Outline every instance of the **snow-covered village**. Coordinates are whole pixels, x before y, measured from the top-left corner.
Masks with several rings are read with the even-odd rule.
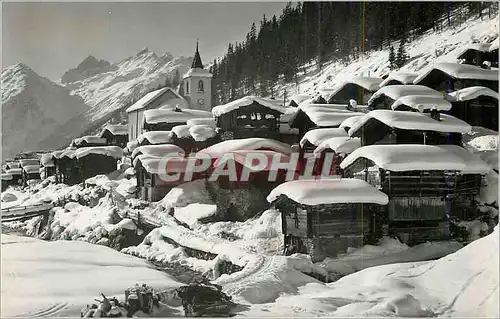
[[[1,88],[2,113],[1,264],[1,317],[444,317],[499,318],[498,136],[499,42],[498,2],[428,2],[148,3],[130,2],[46,3],[2,3],[2,65]]]

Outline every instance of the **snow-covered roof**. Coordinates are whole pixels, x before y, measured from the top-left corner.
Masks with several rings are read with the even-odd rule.
[[[217,106],[212,109],[212,114],[216,117],[220,116],[227,113],[240,108],[250,106],[255,102],[259,104],[272,110],[279,111],[277,112],[285,113],[284,107],[275,104],[265,100],[265,99],[254,96],[246,96],[240,99],[221,105]]]
[[[472,86],[474,87],[469,87],[456,91],[447,94],[446,98],[452,102],[462,101],[466,101],[474,99],[480,96],[489,96],[494,98],[498,100],[499,98],[499,94],[491,89],[486,87],[478,86]]]
[[[349,128],[353,126],[357,121],[364,117],[364,115],[358,115],[360,116],[355,116],[348,118],[341,123],[339,127],[345,130],[345,128]]]
[[[149,93],[148,93],[127,109],[126,110],[127,113],[145,108],[148,105],[157,98],[167,91],[171,91],[177,98],[182,99],[184,98],[181,96],[171,88],[166,87],[154,91]]]
[[[95,136],[87,135],[89,136],[84,136],[77,138],[74,139],[73,142],[76,146],[80,145],[84,142],[88,143],[89,144],[106,144],[106,139],[103,138],[99,136]]]
[[[399,106],[404,105],[408,106],[421,112],[425,110],[430,110],[435,109],[439,111],[446,111],[450,110],[452,106],[450,102],[446,100],[442,97],[433,96],[417,95],[408,95],[401,97],[394,102],[391,107],[395,111]]]
[[[40,172],[40,165],[28,165],[23,167],[23,171],[29,174],[38,173]]]
[[[86,147],[77,149],[75,153],[76,158],[79,159],[92,154],[102,155],[115,158],[116,159],[122,158],[123,156],[123,151],[120,147],[116,146],[96,146],[94,147]]]
[[[472,153],[466,149],[462,147],[455,145],[440,145],[439,147],[443,148],[451,152],[455,155],[463,160],[467,168],[461,170],[462,173],[473,174],[486,174],[491,171],[491,167],[484,161],[478,156]]]
[[[325,104],[311,103],[311,101],[307,100],[298,105],[298,109],[303,110],[307,108],[322,108],[327,109],[332,111],[343,112],[349,112],[346,105],[340,104]]]
[[[430,117],[429,114],[416,112],[384,110],[375,110],[368,113],[351,127],[348,132],[349,136],[356,136],[361,132],[364,125],[372,119],[378,120],[388,126],[395,128],[407,130],[432,131],[448,133],[466,133],[471,130],[471,126],[465,122],[455,117],[445,114],[440,114],[440,121],[435,120]]]
[[[208,118],[212,118],[212,114],[209,112],[200,110],[188,109],[179,109],[173,108],[171,109],[156,109],[148,110],[144,111],[144,123],[150,124],[167,123],[186,123],[189,119],[205,117]]]
[[[174,173],[184,172],[187,164],[188,159],[183,157],[170,157],[167,162],[166,158],[158,158],[144,157],[140,159],[140,161],[142,166],[148,173],[153,174],[161,174]]]
[[[343,169],[347,168],[359,158],[365,158],[370,160],[380,168],[392,171],[434,170],[451,171],[461,171],[468,173],[478,171],[482,172],[484,168],[483,164],[476,160],[466,156],[458,150],[459,146],[453,147],[449,145],[442,146],[410,144],[400,144],[398,145],[375,145],[365,146],[357,149],[345,158],[339,166]]]
[[[18,175],[22,174],[22,168],[11,168],[13,169],[6,170],[6,173],[13,175]]]
[[[458,58],[467,52],[467,51],[472,50],[483,52],[485,52],[489,51],[490,45],[491,44],[485,43],[470,43],[463,46],[463,47],[456,55],[457,59]]]
[[[189,130],[191,127],[191,125],[187,125],[179,125],[172,128],[172,133],[178,138],[184,138],[191,137],[191,134]]]
[[[396,100],[403,96],[410,95],[421,95],[441,97],[444,95],[438,91],[425,86],[419,85],[391,85],[389,86],[385,86],[381,88],[376,92],[373,95],[368,101],[368,105],[372,104],[376,99],[384,95],[394,100]]]
[[[347,137],[347,133],[345,129],[339,128],[322,128],[318,129],[314,129],[307,132],[300,141],[300,147],[304,146],[308,142],[316,146],[318,146],[323,141],[329,138],[334,137]]]
[[[4,180],[11,180],[13,179],[13,175],[9,173],[6,172],[1,174],[1,179]]]
[[[149,131],[143,133],[137,137],[138,144],[142,144],[146,139],[150,144],[164,144],[171,143],[172,139],[172,135],[173,135],[171,131]]]
[[[20,167],[23,168],[29,165],[40,165],[40,160],[38,159],[22,159],[18,162],[20,162]]]
[[[320,143],[318,147],[314,151],[314,155],[318,155],[324,151],[324,150],[329,149],[333,150],[336,154],[350,154],[356,149],[361,147],[361,142],[360,138],[353,138],[346,136],[344,137],[337,137],[329,138]]]
[[[188,125],[209,125],[213,127],[216,127],[216,122],[214,118],[213,117],[211,118],[196,118],[190,119],[185,123]]]
[[[62,153],[58,154],[58,158],[57,156],[56,158],[60,159],[64,157],[66,157],[70,159],[73,159],[75,156],[76,149],[72,148],[66,148]]]
[[[139,146],[137,141],[129,141],[128,143],[127,141],[127,146],[126,146],[129,151],[132,152]]]
[[[379,84],[381,88],[387,85],[390,81],[395,80],[403,84],[404,85],[408,84],[412,84],[414,80],[418,75],[414,73],[400,72],[393,72],[384,80]]]
[[[117,136],[128,135],[128,126],[126,125],[107,125],[102,131],[100,135],[100,137],[104,137],[103,136],[106,131],[109,131],[112,135]]]
[[[171,144],[165,144],[163,145],[152,145],[140,146],[134,149],[132,153],[132,158],[134,158],[140,154],[149,155],[153,156],[160,157],[164,156],[168,154],[176,154],[180,156],[184,156],[184,150],[178,146]]]
[[[332,92],[327,95],[326,99],[328,100],[342,90],[346,85],[350,84],[354,84],[359,86],[369,91],[377,91],[380,87],[380,85],[383,81],[383,79],[379,78],[359,76],[355,76],[351,78],[344,81],[343,83],[335,85],[335,87],[328,90]],[[323,89],[324,92],[328,89]]]
[[[346,110],[344,111],[322,107],[308,107],[303,109],[303,110],[312,122],[316,124],[319,127],[337,126],[341,124],[345,120],[350,117],[364,115],[364,113],[354,112],[348,111]]]
[[[298,112],[299,108],[290,107],[286,107],[288,108],[285,108],[285,113],[283,113],[280,117],[280,122],[283,123],[288,123],[290,119],[294,114]]]
[[[267,149],[275,151],[280,153],[287,154],[292,154],[292,149],[290,145],[272,139],[262,138],[247,138],[245,139],[241,139],[229,140],[218,143],[199,151],[199,152],[207,154],[214,157],[219,157],[227,153],[242,150],[252,150]]]
[[[233,156],[227,158],[222,161],[221,162],[222,158],[219,158],[214,162],[213,167],[216,167],[220,165],[225,165],[226,161],[234,159],[234,161],[246,167],[252,171],[256,172],[263,171],[269,171],[273,167],[272,164],[279,159],[279,162],[286,163],[290,162],[290,156],[279,152],[266,150],[265,151],[259,150],[239,150],[235,151],[229,153]],[[267,160],[266,163],[266,167],[262,168],[262,167],[257,168],[253,166],[259,163],[249,163],[247,159],[255,159],[257,158],[248,156],[252,154],[257,154],[266,156]]]
[[[341,203],[371,203],[383,205],[387,205],[388,201],[388,196],[375,188],[366,182],[359,179],[330,179],[328,180],[300,180],[290,181],[282,184],[273,189],[267,198],[267,202],[271,203],[283,195],[300,204],[307,205],[338,204]]]
[[[215,136],[217,134],[213,126],[207,125],[194,125],[189,128],[189,132],[192,137],[193,137],[195,141],[204,141]]]
[[[290,98],[290,102],[293,101],[298,105],[299,104],[306,100],[312,99],[311,98],[311,96],[306,94],[299,94],[295,95]]]
[[[41,165],[45,167],[54,167],[54,163],[52,159],[52,154],[50,153],[46,153],[41,156],[40,161]]]
[[[443,72],[452,77],[460,79],[474,79],[483,80],[498,81],[499,74],[497,70],[493,70],[483,69],[477,66],[475,66],[464,64],[445,62],[440,63],[436,63],[432,66],[428,68],[424,71],[415,79],[413,83],[417,84],[423,80],[428,74],[434,70],[439,70]]]
[[[10,162],[6,163],[6,167],[7,166],[10,168],[20,168],[20,163],[17,161],[13,162]]]

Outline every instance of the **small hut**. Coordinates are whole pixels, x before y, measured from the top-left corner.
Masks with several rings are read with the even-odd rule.
[[[498,106],[499,94],[491,89],[484,87],[474,86],[476,87],[470,87],[449,93],[447,96],[448,101],[450,101],[452,106],[451,109],[450,114],[465,121],[473,126],[479,126],[498,131],[498,115],[499,117]]]
[[[189,119],[202,118],[212,118],[212,114],[206,111],[189,109],[183,109],[177,107],[173,108],[163,108],[144,111],[144,117],[142,126],[143,132],[152,131],[171,131],[173,127],[180,125],[185,125]]]
[[[128,125],[113,125],[109,124],[101,131],[100,137],[106,139],[106,145],[111,146],[118,146],[124,148],[128,141]]]
[[[268,202],[281,212],[282,220],[282,229],[285,239],[285,255],[296,253],[309,254],[315,263],[327,257],[335,257],[339,254],[347,252],[348,247],[359,247],[372,242],[378,230],[377,217],[383,213],[384,207],[388,202],[388,196],[362,180],[350,179],[332,179],[330,180],[300,180],[287,182],[276,187],[267,198]]]
[[[16,169],[21,168],[19,161],[14,161],[12,162],[7,162],[5,165],[5,170]]]
[[[53,151],[52,156],[56,170],[56,182],[63,183],[70,185],[73,185],[80,182],[80,175],[75,154],[76,148],[68,148],[58,151]]]
[[[198,125],[207,125],[212,127],[215,128],[217,127],[216,122],[216,121],[213,117],[211,118],[195,118],[189,119],[186,123],[186,124],[191,126]]]
[[[16,186],[22,185],[22,181],[23,173],[22,168],[13,168],[9,169],[6,169],[6,171],[5,173],[13,177],[11,181],[12,185],[18,185]]]
[[[117,160],[123,157],[123,152],[121,148],[117,146],[101,146],[99,147],[88,147],[80,148],[75,151],[75,155],[80,173],[80,181],[84,181],[88,178],[101,174],[109,174],[117,169]]]
[[[417,74],[404,72],[393,72],[387,76],[380,84],[380,88],[385,87],[383,86],[398,85],[412,85],[414,80],[417,76]]]
[[[484,86],[498,92],[498,70],[484,69],[476,66],[454,63],[436,63],[424,71],[412,82],[417,85],[423,85],[439,91],[450,92],[473,86]]]
[[[481,66],[484,61],[486,61],[490,46],[490,44],[484,43],[471,43],[463,47],[461,51],[456,55],[457,59],[460,63],[465,64],[477,66]]]
[[[270,191],[280,184],[287,180],[287,177],[291,179],[295,178],[296,170],[288,168],[281,168],[273,164],[279,162],[286,163],[290,163],[290,156],[278,152],[266,150],[239,150],[226,153],[215,161],[213,165],[213,175],[208,180],[207,185],[207,189],[217,204],[217,214],[220,220],[237,221],[244,221],[267,209],[268,205],[266,198]],[[221,173],[225,171],[229,171],[229,175]]]
[[[30,185],[30,181],[35,180],[41,180],[40,171],[40,166],[39,164],[36,164],[32,165],[24,165],[22,168],[22,186],[25,187]]]
[[[215,128],[209,125],[193,125],[189,127],[189,132],[194,141],[194,147],[189,152],[196,152],[200,150],[215,144],[221,142],[220,136],[216,132]]]
[[[281,115],[285,112],[283,107],[254,96],[247,96],[226,104],[217,106],[211,110],[217,122],[217,126],[220,130],[222,140],[256,137],[270,138],[279,139],[279,120]]]
[[[379,78],[360,76],[356,76],[346,81],[335,89],[333,91],[326,99],[328,104],[336,104],[349,105],[349,100],[355,100],[358,105],[364,105],[368,101],[372,94],[378,90],[381,83],[384,79]]]
[[[464,149],[455,145],[436,146],[432,145],[406,145],[374,145],[358,148],[345,158],[340,165],[343,172],[344,177],[363,179],[379,189],[389,196],[389,202],[385,219],[390,232],[398,236],[405,243],[414,244],[430,240],[447,238],[449,234],[449,218],[466,218],[475,213],[473,197],[480,192],[482,175],[488,173],[490,169],[487,164]]]
[[[50,153],[46,153],[41,156],[40,161],[41,166],[43,173],[42,171],[43,178],[47,178],[56,174],[56,169],[52,154]]]
[[[427,96],[431,96],[439,98],[444,98],[442,93],[428,87],[420,85],[391,85],[389,86],[384,86],[374,94],[368,102],[368,107],[370,110],[379,109],[388,109],[390,110],[395,101],[403,97],[408,95]]]
[[[171,144],[173,141],[173,133],[170,131],[148,131],[150,132],[145,132],[138,137],[137,140],[139,146],[152,145]]]
[[[471,126],[463,121],[452,116],[444,114],[439,114],[439,119],[432,118],[429,114],[424,113],[400,111],[379,110],[375,110],[370,112],[352,126],[348,132],[350,137],[361,137],[361,144],[364,146],[375,144],[425,144],[432,145],[447,144],[462,145],[462,134],[467,133],[471,130]]]

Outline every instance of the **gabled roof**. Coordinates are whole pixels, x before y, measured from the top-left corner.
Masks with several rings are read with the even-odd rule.
[[[334,137],[348,137],[347,132],[342,128],[322,128],[318,129],[314,129],[309,131],[305,133],[303,137],[300,141],[300,146],[304,146],[308,142],[316,146],[317,146],[326,139]]]
[[[23,168],[26,166],[33,165],[39,165],[40,163],[39,159],[22,159],[18,162],[20,162],[20,167]]]
[[[289,102],[291,103],[292,101],[296,103],[298,105],[304,101],[308,100],[312,98],[310,95],[304,94],[298,94],[291,97]]]
[[[178,146],[171,144],[165,144],[161,145],[154,145],[140,146],[134,149],[131,155],[132,159],[141,154],[153,156],[160,157],[170,154],[176,154],[180,156],[184,156],[184,150]]]
[[[394,100],[396,100],[403,96],[410,95],[423,95],[441,97],[444,95],[438,91],[425,86],[419,85],[391,85],[389,86],[385,86],[381,88],[376,92],[373,95],[368,101],[368,105],[370,105],[377,99],[382,96],[386,96]]]
[[[446,100],[442,97],[429,96],[417,95],[406,95],[396,100],[391,106],[392,110],[397,110],[398,107],[405,105],[421,112],[425,110],[430,110],[435,109],[439,111],[446,111],[450,110],[452,106],[451,103]]]
[[[428,114],[416,112],[384,110],[374,110],[367,114],[350,128],[348,132],[349,136],[360,136],[365,124],[374,119],[379,121],[390,127],[407,130],[432,131],[447,133],[466,133],[471,130],[471,126],[462,120],[446,114],[440,114],[441,121],[433,120]]]
[[[498,50],[499,46],[499,38],[498,36],[495,40],[490,43],[490,46],[488,50],[491,52],[491,51]]]
[[[190,119],[204,117],[208,118],[212,118],[212,114],[206,111],[191,109],[182,109],[178,108],[166,109],[160,108],[162,109],[153,109],[144,111],[144,123],[150,124],[167,123],[186,123]]]
[[[137,137],[138,144],[142,144],[146,139],[150,144],[164,144],[171,143],[172,139],[172,132],[170,131],[147,131],[149,132],[145,132]]]
[[[218,143],[199,151],[200,153],[204,153],[214,157],[219,157],[227,153],[242,150],[253,150],[266,149],[275,151],[280,153],[287,154],[292,154],[292,149],[290,145],[272,139],[262,138],[247,138],[245,139],[241,139],[229,140]]]
[[[43,154],[40,159],[40,162],[43,167],[53,167],[54,165],[54,163],[52,159],[52,153],[45,153],[47,154]]]
[[[393,72],[384,80],[379,84],[381,88],[387,85],[390,81],[395,80],[403,84],[404,85],[409,84],[413,84],[413,81],[418,75],[414,73],[400,72]]]
[[[492,97],[498,100],[499,98],[499,94],[491,89],[486,87],[478,86],[469,87],[456,91],[448,93],[446,97],[450,102],[465,101],[475,99],[480,96],[487,96]]]
[[[483,69],[477,66],[455,63],[444,62],[442,63],[437,63],[423,71],[412,83],[417,84],[425,78],[434,70],[439,70],[452,77],[459,79],[473,79],[494,81],[498,81],[498,70],[493,70]]]
[[[96,146],[94,147],[86,147],[80,148],[75,151],[75,156],[78,160],[79,159],[92,154],[101,155],[115,158],[116,159],[123,157],[123,151],[120,147],[116,146]]]
[[[195,141],[201,142],[213,137],[217,134],[213,126],[207,125],[194,125],[189,128],[189,132],[192,137],[193,137]]]
[[[359,120],[365,116],[363,115],[357,115],[359,116],[355,116],[348,118],[345,120],[340,124],[339,128],[345,129],[346,128],[351,128],[354,124],[355,123]]]
[[[104,128],[99,136],[102,137],[106,131],[110,132],[111,134],[115,136],[119,136],[128,135],[128,126],[126,125],[113,125],[109,124]]]
[[[29,173],[27,174],[40,173],[40,165],[27,165],[22,168],[24,172]]]
[[[254,102],[259,104],[272,110],[277,111],[281,113],[285,113],[285,108],[265,100],[265,99],[254,96],[246,96],[237,100],[221,105],[217,106],[212,109],[212,114],[217,117],[230,112],[234,110],[249,106],[253,104]]]
[[[318,155],[325,150],[329,149],[333,151],[338,154],[350,154],[356,149],[361,147],[361,142],[360,138],[352,138],[348,136],[343,137],[337,137],[329,138],[320,143],[318,147],[314,151],[314,155]]]
[[[181,96],[171,88],[167,87],[165,87],[148,93],[131,106],[125,110],[128,113],[145,108],[147,106],[157,98],[161,96],[163,94],[168,91],[172,92],[177,98],[184,100],[185,99]]]
[[[366,182],[359,179],[346,179],[302,180],[291,181],[284,183],[273,189],[267,198],[268,203],[272,203],[283,195],[300,204],[307,205],[338,204],[343,203],[371,203],[383,205],[387,205],[388,201],[388,196],[375,188]]]
[[[180,157],[168,157],[170,158],[163,157],[159,158],[149,157],[142,157],[136,161],[136,166],[138,161],[140,162],[145,171],[151,174],[162,175],[166,175],[169,173],[182,173],[186,171],[186,167],[188,158]]]
[[[11,168],[13,169],[6,170],[6,173],[13,175],[21,175],[22,173],[22,168]]]
[[[376,91],[380,88],[380,84],[384,81],[380,78],[360,76],[355,76],[346,80],[340,84],[335,85],[334,89],[323,89],[323,91],[330,90],[332,92],[327,96],[326,100],[328,100],[342,90],[346,85],[351,84],[357,85],[369,91]]]

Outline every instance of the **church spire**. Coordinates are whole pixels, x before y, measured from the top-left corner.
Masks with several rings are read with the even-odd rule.
[[[192,64],[191,68],[199,68],[203,69],[203,65],[201,59],[198,48],[198,39],[196,45],[196,50],[194,58]]]

